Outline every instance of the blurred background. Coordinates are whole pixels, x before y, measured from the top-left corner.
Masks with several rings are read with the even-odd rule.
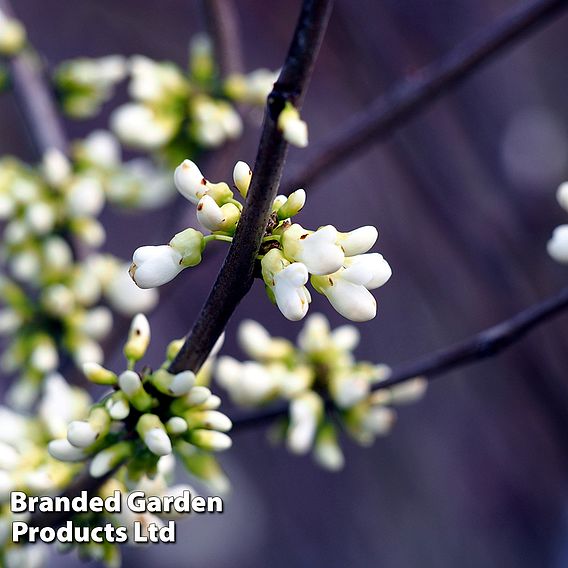
[[[234,448],[221,458],[235,486],[224,513],[178,522],[178,544],[127,550],[124,566],[199,567],[416,567],[567,567],[568,561],[568,315],[541,328],[502,356],[435,380],[422,402],[401,410],[393,433],[367,450],[345,440],[346,467],[342,473],[329,473],[266,442],[264,428],[234,433]],[[390,283],[378,291],[379,315],[374,321],[358,326],[364,338],[357,352],[361,359],[396,364],[467,337],[554,293],[567,283],[568,271],[548,258],[545,247],[553,227],[568,220],[554,198],[556,186],[568,178],[568,35],[568,16],[560,17],[513,49],[505,52],[397,131],[386,143],[372,146],[308,190],[308,205],[297,221],[308,227],[331,223],[344,231],[369,223],[379,227],[378,249],[395,270]],[[518,2],[511,0],[359,0],[338,0],[303,112],[314,145],[395,83],[485,27]],[[32,40],[51,66],[71,57],[137,53],[186,65],[189,37],[203,28],[197,0],[18,0],[14,5]],[[237,1],[247,70],[281,66],[301,2]],[[151,362],[157,363],[168,340],[186,333],[203,303],[223,257],[215,257],[161,289],[162,302],[151,318],[154,339]],[[191,221],[192,207],[182,203],[149,213],[104,212],[108,249],[127,259],[140,244],[161,244]],[[227,330],[226,353],[243,358],[235,342],[237,323],[246,316],[257,319],[273,333],[294,338],[302,325],[288,322],[269,304],[259,282],[235,314]],[[0,153],[34,159],[11,94],[0,98]],[[242,141],[221,160],[207,158],[203,173],[213,179],[229,179],[236,158],[253,164],[260,125],[252,118]],[[69,135],[77,138],[107,124],[109,111],[126,96],[122,92],[96,120],[67,123]],[[313,152],[291,149],[285,176],[290,176]],[[326,312],[334,325],[343,323],[324,298],[315,294],[311,310]],[[80,565],[74,557],[52,557],[51,567]],[[111,369],[122,368],[118,345],[108,362]],[[188,207],[187,219],[180,218],[179,207]]]

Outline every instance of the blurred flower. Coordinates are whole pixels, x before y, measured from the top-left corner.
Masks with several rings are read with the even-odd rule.
[[[386,389],[373,390],[389,377],[390,369],[386,366],[356,361],[352,353],[359,341],[359,332],[349,324],[332,330],[324,315],[315,314],[308,317],[295,346],[285,339],[272,337],[260,324],[247,320],[241,324],[238,336],[240,345],[254,361],[240,362],[230,357],[221,357],[217,363],[215,375],[220,385],[227,390],[234,403],[247,407],[264,405],[279,399],[289,401],[289,417],[274,425],[273,438],[283,439],[292,453],[303,454],[313,451],[314,459],[325,468],[335,470],[343,467],[344,461],[336,430],[337,422],[360,444],[368,445],[377,437],[388,433],[394,422],[396,414],[392,406],[414,402],[425,393],[426,379],[416,378]]]

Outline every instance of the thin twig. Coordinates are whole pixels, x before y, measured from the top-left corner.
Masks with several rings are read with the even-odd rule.
[[[308,187],[321,176],[330,172],[339,165],[389,134],[425,107],[491,59],[562,12],[568,5],[568,0],[536,0],[530,3],[515,7],[486,30],[459,45],[445,56],[420,70],[396,86],[385,95],[378,98],[364,110],[356,114],[326,140],[319,144],[314,156],[285,182],[284,193],[289,193],[300,187]]]
[[[238,304],[252,286],[255,261],[266,227],[272,204],[279,186],[288,146],[277,128],[276,121],[286,101],[291,101],[299,108],[306,91],[332,8],[333,0],[304,0],[300,16],[291,45],[279,78],[268,98],[263,127],[251,183],[246,202],[233,242],[212,290],[180,352],[168,369],[174,373],[187,369],[197,371],[205,360]]]
[[[9,63],[14,89],[21,113],[35,150],[40,158],[50,148],[55,148],[66,154],[68,150],[68,143],[52,96],[48,85],[39,68],[40,63],[28,49],[10,59]],[[14,17],[14,12],[9,0],[0,0],[0,10],[9,17]]]
[[[202,0],[202,7],[208,31],[212,38],[214,50],[215,60],[219,68],[221,79],[233,74],[242,72],[243,66],[241,44],[238,23],[237,12],[232,0]]]
[[[371,390],[383,390],[419,376],[425,376],[429,381],[443,374],[496,355],[515,343],[536,327],[568,309],[568,286],[554,296],[530,307],[510,318],[463,341],[448,347],[435,351],[417,359],[394,367],[388,379],[374,385]],[[280,405],[254,412],[243,413],[232,418],[235,430],[252,426],[269,421],[287,414],[287,404]]]

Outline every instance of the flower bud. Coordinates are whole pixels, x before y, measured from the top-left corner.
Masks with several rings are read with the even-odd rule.
[[[230,448],[232,444],[231,438],[226,434],[214,430],[196,429],[188,432],[186,439],[192,444],[202,449],[209,451],[222,451]]]
[[[299,213],[305,204],[306,198],[306,193],[304,189],[299,189],[290,194],[285,203],[277,210],[279,220],[287,219],[294,216]]]
[[[346,256],[353,256],[365,253],[374,245],[378,237],[378,232],[376,228],[372,226],[365,226],[346,233],[338,233],[338,243],[343,249]]]
[[[124,354],[127,360],[139,361],[145,354],[151,339],[150,325],[145,315],[141,314],[137,314],[132,320],[127,341],[124,347]]]
[[[195,383],[195,374],[190,371],[186,371],[176,374],[172,374],[164,369],[159,369],[153,373],[151,379],[153,385],[161,392],[170,396],[179,397],[188,393]]]
[[[4,56],[13,56],[22,50],[26,42],[26,32],[24,27],[21,22],[16,19],[7,17],[2,13],[0,16],[0,53]]]
[[[207,191],[207,181],[195,163],[186,159],[176,168],[174,176],[175,186],[182,195],[191,202],[197,205],[199,201]]]
[[[167,434],[164,426],[157,415],[151,414],[143,414],[138,421],[136,429],[140,437],[144,442],[150,451],[156,455],[163,456],[170,454],[172,451],[172,447],[170,439]]]
[[[132,447],[130,442],[123,441],[101,451],[93,459],[89,468],[89,472],[92,477],[99,478],[106,475],[132,454]]]
[[[136,284],[141,288],[145,289],[160,286],[172,280],[176,276],[185,268],[182,264],[183,259],[180,253],[169,245],[162,245],[158,246],[146,246],[140,247],[134,252],[132,265],[130,266],[129,273]]]
[[[345,460],[337,439],[337,435],[334,428],[330,423],[326,423],[319,431],[316,440],[314,448],[314,457],[317,463],[326,469],[333,471],[337,471],[343,468]]]
[[[197,206],[197,217],[200,223],[207,229],[213,232],[218,232],[233,233],[240,218],[240,211],[236,205],[232,203],[226,203],[220,207],[214,199],[208,193],[202,197]]]
[[[145,390],[139,376],[136,372],[129,370],[125,370],[118,378],[118,383],[120,388],[132,405],[139,411],[144,412],[151,408],[153,405],[153,399]]]
[[[118,421],[123,420],[129,415],[130,411],[130,406],[126,397],[122,391],[118,391],[108,398],[105,405],[111,418]]]
[[[49,454],[56,459],[66,462],[77,462],[85,460],[88,454],[84,450],[71,445],[67,439],[57,439],[49,442],[48,447]]]
[[[300,115],[297,109],[288,101],[278,117],[277,126],[282,133],[286,141],[295,146],[302,148],[306,147],[308,144],[308,130],[307,125],[304,121],[300,119]]]
[[[251,181],[252,177],[252,171],[249,165],[242,161],[236,162],[233,172],[233,180],[236,187],[243,198],[246,198]]]
[[[177,435],[185,433],[188,429],[188,425],[186,421],[182,417],[174,416],[167,421],[166,425],[166,429],[169,434],[173,435]]]
[[[282,247],[284,254],[289,260],[304,263],[311,274],[318,275],[326,275],[334,273],[341,268],[345,257],[342,248],[337,244],[338,232],[332,225],[321,227],[315,232],[308,231],[298,224],[293,224],[282,234]]]
[[[42,163],[43,173],[49,185],[56,187],[61,187],[68,180],[71,175],[71,165],[69,161],[62,152],[54,148],[50,148],[44,154]]]
[[[232,428],[232,421],[224,414],[215,410],[189,410],[184,415],[184,417],[189,429],[197,429],[201,428],[226,432]]]

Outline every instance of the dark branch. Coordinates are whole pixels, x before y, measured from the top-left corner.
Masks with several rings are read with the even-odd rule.
[[[389,134],[425,107],[502,51],[538,28],[568,7],[568,0],[537,0],[514,8],[488,29],[458,46],[443,58],[425,67],[370,104],[368,108],[355,115],[327,139],[318,146],[314,158],[305,164],[285,185],[285,194],[301,187],[309,186],[322,175]]]
[[[40,62],[28,51],[24,50],[22,53],[10,59],[9,63],[14,89],[19,106],[33,145],[40,159],[48,148],[55,148],[67,154],[68,144],[55,104],[48,85],[39,68]],[[14,12],[9,0],[0,0],[0,10],[10,17],[14,17]]]
[[[221,78],[224,78],[234,73],[241,73],[243,68],[241,45],[238,24],[237,12],[232,0],[202,0],[202,6],[208,31],[212,38],[214,49],[215,60],[218,66]]]
[[[277,193],[288,147],[276,125],[277,118],[286,101],[291,99],[297,107],[301,105],[325,31],[332,7],[332,0],[304,0],[299,20],[280,76],[268,98],[261,138],[253,171],[253,175],[245,206],[233,242],[212,290],[182,348],[170,367],[170,371],[176,373],[186,369],[197,371],[205,360],[238,304],[252,286],[255,261],[265,231],[273,200]]]
[[[568,287],[562,290],[559,294],[532,306],[510,318],[459,343],[426,355],[413,361],[394,367],[388,379],[373,386],[373,390],[380,390],[388,388],[419,376],[424,376],[430,380],[443,374],[496,355],[518,341],[539,325],[568,309]],[[233,417],[234,430],[263,423],[285,415],[287,411],[287,405],[281,405],[270,408]]]

